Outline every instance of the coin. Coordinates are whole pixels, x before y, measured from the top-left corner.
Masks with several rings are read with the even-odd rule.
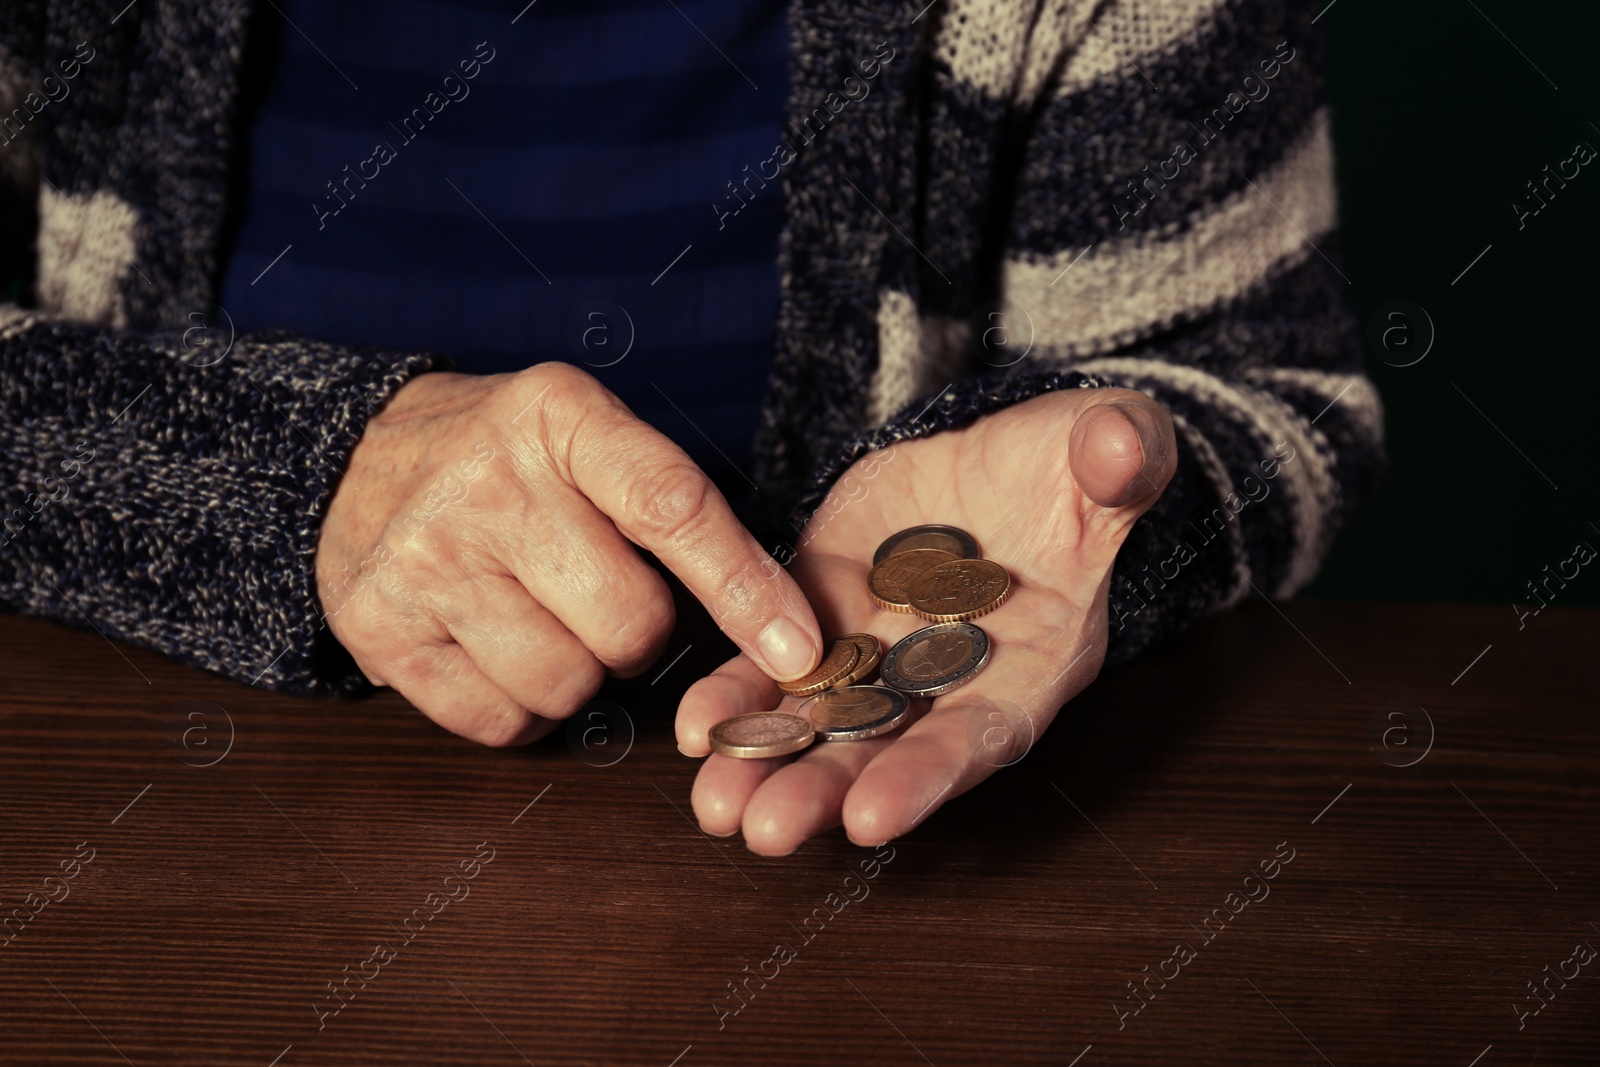
[[[859,654],[856,644],[847,638],[838,638],[831,642],[817,668],[808,674],[794,681],[778,683],[779,688],[785,693],[796,696],[806,696],[837,685],[849,674],[856,664]]]
[[[712,750],[727,756],[748,759],[776,757],[796,752],[810,745],[815,737],[815,729],[809,720],[793,714],[774,712],[757,712],[739,715],[719,723],[710,730],[709,739]]]
[[[874,565],[868,577],[868,593],[881,609],[911,614],[912,610],[909,602],[908,589],[922,574],[936,566],[957,560],[958,556],[940,549],[922,548],[897,552],[886,557]]]
[[[851,686],[867,677],[878,668],[881,658],[882,647],[877,637],[870,634],[855,633],[846,635],[843,639],[851,641],[857,647],[858,657],[857,662],[848,675],[836,684],[835,688]]]
[[[950,691],[971,680],[988,663],[991,647],[987,634],[981,628],[966,622],[943,622],[919,630],[896,643],[884,657],[881,669],[882,683],[909,696],[936,696]]]
[[[1004,568],[988,559],[959,559],[931,568],[919,576],[908,589],[908,600],[913,613],[935,622],[953,622],[979,617],[999,607],[1006,599],[1010,590],[1010,579]]]
[[[862,740],[892,731],[902,724],[909,712],[910,702],[906,695],[883,686],[863,685],[828,690],[811,699],[804,707],[814,725],[817,736],[825,741],[851,741]]]
[[[935,549],[947,552],[956,558],[980,558],[981,554],[977,542],[970,534],[954,526],[931,524],[916,526],[899,532],[886,539],[876,550],[872,561],[875,565],[891,555],[906,551],[921,549]]]

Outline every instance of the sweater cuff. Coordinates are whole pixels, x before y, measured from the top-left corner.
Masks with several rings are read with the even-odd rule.
[[[189,346],[187,335],[125,333],[8,309],[0,319],[0,356],[8,387],[0,396],[0,479],[9,486],[0,565],[0,601],[15,609],[99,631],[243,682],[300,693],[350,693],[367,683],[324,624],[315,582],[316,551],[322,520],[367,422],[405,383],[420,373],[454,368],[445,356],[328,345],[281,331],[241,334],[219,354]]]

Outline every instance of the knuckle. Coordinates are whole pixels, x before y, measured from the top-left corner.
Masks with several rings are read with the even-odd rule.
[[[462,685],[463,681],[478,672],[473,662],[464,656],[447,654],[446,647],[438,644],[404,654],[396,660],[406,685],[400,691],[440,725],[459,735],[489,747],[505,747],[531,741],[530,730],[536,723],[536,717],[514,696],[476,685]]]
[[[462,470],[460,484],[453,497],[453,503],[465,503],[467,507],[458,511],[442,510],[436,532],[454,541],[456,524],[471,514],[474,505],[491,503],[504,508],[509,501],[519,500],[527,495],[527,483],[522,475],[510,462],[487,462]]]
[[[677,541],[693,535],[708,515],[708,509],[716,491],[705,474],[689,462],[669,462],[638,474],[627,487],[623,509],[631,527],[653,538],[664,541]]]
[[[410,692],[433,690],[441,681],[446,681],[446,670],[438,644],[417,642],[407,645],[393,656],[390,672],[395,678],[404,680],[402,693],[410,698]]]
[[[564,362],[552,361],[530,368],[518,377],[522,386],[515,398],[517,413],[513,418],[533,441],[537,442],[545,455],[566,469],[571,469],[574,454],[583,451],[584,435],[602,434],[610,419],[601,417],[597,424],[590,422],[594,417],[614,413],[622,405],[608,389],[585,371]]]
[[[400,618],[413,623],[438,613],[438,602],[449,585],[441,562],[451,556],[453,547],[447,542],[444,531],[424,528],[413,533],[399,535],[407,538],[396,545],[392,553],[393,564],[377,573],[371,583],[371,593],[377,605],[383,605],[383,610],[373,610],[369,616],[370,625],[387,628]]]
[[[556,721],[568,719],[583,707],[599,692],[605,677],[604,667],[592,656],[584,656],[579,663],[570,664],[561,676],[553,678],[527,709],[536,716]]]
[[[529,729],[537,722],[537,717],[512,701],[506,700],[490,711],[474,730],[471,738],[488,747],[508,747],[531,740]]]
[[[519,382],[524,382],[525,401],[542,394],[555,406],[559,406],[562,402],[586,398],[592,395],[598,385],[597,381],[586,372],[563,361],[549,361],[529,368],[517,374]]]
[[[606,638],[603,649],[596,650],[602,660],[620,671],[629,672],[642,669],[659,654],[670,636],[675,624],[675,609],[669,594],[663,594],[649,598],[621,614],[618,628]]]
[[[545,435],[551,439],[569,434],[575,422],[591,404],[600,387],[598,382],[586,373],[563,362],[554,361],[536,365],[519,373],[510,406],[513,420],[520,423],[520,428],[531,430],[541,426]]]

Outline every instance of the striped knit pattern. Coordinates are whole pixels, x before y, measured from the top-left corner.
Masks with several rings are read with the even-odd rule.
[[[796,0],[790,14],[790,128],[810,130],[784,175],[783,283],[774,367],[756,450],[766,533],[780,555],[835,478],[868,449],[968,424],[983,414],[1054,389],[1123,386],[1147,391],[1172,410],[1180,434],[1177,476],[1121,550],[1112,587],[1110,658],[1120,660],[1253,590],[1285,596],[1300,586],[1381,474],[1381,417],[1337,271],[1332,173],[1319,43],[1307,11],[1276,0],[936,0]],[[410,376],[445,364],[433,356],[331,346],[280,333],[233,338],[212,304],[227,202],[239,62],[251,5],[151,0],[7,0],[0,27],[0,233],[31,224],[38,239],[29,267],[37,308],[0,307],[0,479],[5,487],[0,596],[9,606],[136,641],[239,679],[302,692],[352,689],[360,678],[320,624],[312,577],[318,522],[365,420]],[[28,95],[69,56],[84,41],[94,49],[59,102]],[[997,306],[1024,358],[988,344]],[[879,64],[870,93],[859,95],[861,63]]]
[[[870,449],[969,423],[985,413],[1056,388],[1121,386],[1152,394],[1172,411],[1180,434],[1178,475],[1120,552],[1111,589],[1111,660],[1120,660],[1253,591],[1288,596],[1306,583],[1350,513],[1375,491],[1382,467],[1380,402],[1361,370],[1361,345],[1336,264],[1335,203],[1320,41],[1307,10],[1273,0],[1122,0],[1095,6],[1069,0],[940,2],[912,24],[920,5],[862,5],[802,0],[793,17],[798,76],[790,108],[798,116],[838,84],[845,61],[867,39],[887,40],[899,55],[880,89],[793,167],[777,364],[757,453],[773,505],[802,496],[789,518],[788,542],[846,466]],[[983,343],[997,305],[1014,342],[1032,341],[1018,361]]]

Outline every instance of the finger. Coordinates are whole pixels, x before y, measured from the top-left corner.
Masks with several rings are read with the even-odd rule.
[[[841,801],[859,767],[888,741],[815,746],[799,759],[743,760],[711,754],[697,776],[693,794],[696,813],[707,832],[724,836],[744,827],[750,848],[760,853],[774,855],[789,853],[808,837],[838,824]],[[740,654],[691,687],[680,704],[676,726],[679,750],[698,757],[709,752],[709,732],[718,722],[747,712],[780,710],[798,713],[808,698],[786,697],[766,674],[747,657]],[[818,607],[830,633],[873,632],[887,645],[926,624],[918,618],[879,611],[865,592],[866,565],[823,555],[795,561],[795,578]],[[751,823],[745,808],[770,777],[789,774],[788,767],[802,768],[773,795],[791,798],[767,804]],[[856,759],[846,767],[845,753],[828,749],[850,750]],[[815,761],[817,769],[804,769]]]
[[[813,669],[819,660],[822,637],[811,609],[793,580],[739,522],[722,494],[680,447],[638,419],[608,393],[587,398],[583,417],[567,430],[566,448],[551,448],[556,456],[565,456],[572,484],[613,520],[624,536],[657,555],[708,610],[731,639],[775,678],[792,681]]]
[[[790,757],[767,759],[742,759],[713,754],[700,767],[691,794],[691,802],[700,826],[709,834],[721,837],[730,836],[740,829],[746,803],[762,782],[790,761]]]
[[[741,826],[748,849],[766,857],[790,854],[809,838],[839,825],[844,799],[862,772],[874,758],[894,744],[894,736],[847,743],[819,742],[797,759],[774,769],[751,791],[744,804]]]
[[[709,753],[708,732],[718,723],[739,714],[759,711],[794,710],[804,701],[787,699],[770,677],[746,656],[739,655],[690,687],[681,700],[676,721],[676,740],[684,754],[696,757]],[[858,562],[823,557],[797,560],[793,574],[817,609],[831,635],[860,632],[876,634],[886,647],[927,624],[914,616],[880,611],[865,592],[866,567]]]
[[[812,836],[839,824],[842,799],[860,771],[893,737],[846,744],[818,743],[797,758],[788,756],[769,759],[741,759],[712,754],[701,767],[691,796],[702,829],[717,836],[728,836],[743,828],[748,846],[760,855],[786,855]],[[795,711],[807,700],[786,697],[780,709]],[[754,797],[762,798],[755,816],[748,809]]]
[[[488,575],[472,580],[466,588],[459,588],[444,609],[446,629],[479,669],[499,689],[533,715],[550,720],[567,719],[591,699],[604,682],[604,667],[581,641],[550,612],[534,600],[517,580],[506,576]]]
[[[746,656],[741,653],[689,687],[681,701],[675,725],[678,748],[688,756],[705,756],[709,751],[709,732],[716,724],[736,715],[757,711],[770,711],[777,707],[783,695],[771,678]]]
[[[1176,467],[1176,442],[1170,415],[1155,400],[1133,390],[1107,390],[1078,415],[1068,444],[1072,474],[1086,495],[1097,504],[1107,508],[1129,507],[1142,512],[1169,483]]]
[[[415,646],[389,670],[390,684],[430,719],[452,732],[482,744],[498,747],[527,743],[551,731],[556,722],[534,716],[491,681],[460,646],[448,639]]]
[[[1021,643],[996,647],[989,667],[974,681],[935,701],[930,712],[907,729],[862,770],[843,802],[843,820],[849,838],[857,844],[874,846],[909,832],[939,808],[1022,755],[1052,721],[1062,705],[1093,678],[1104,655],[1092,646],[1074,648],[1076,641],[1063,641],[1059,652],[1046,644]],[[1010,726],[1011,738],[1000,738],[993,732],[1002,722]],[[1073,659],[1063,659],[1068,648],[1073,649]]]
[[[675,614],[671,593],[663,579],[618,532],[612,522],[577,491],[558,482],[501,534],[500,554],[535,601],[553,615],[593,656],[620,677],[635,677],[660,655],[673,629]]]

